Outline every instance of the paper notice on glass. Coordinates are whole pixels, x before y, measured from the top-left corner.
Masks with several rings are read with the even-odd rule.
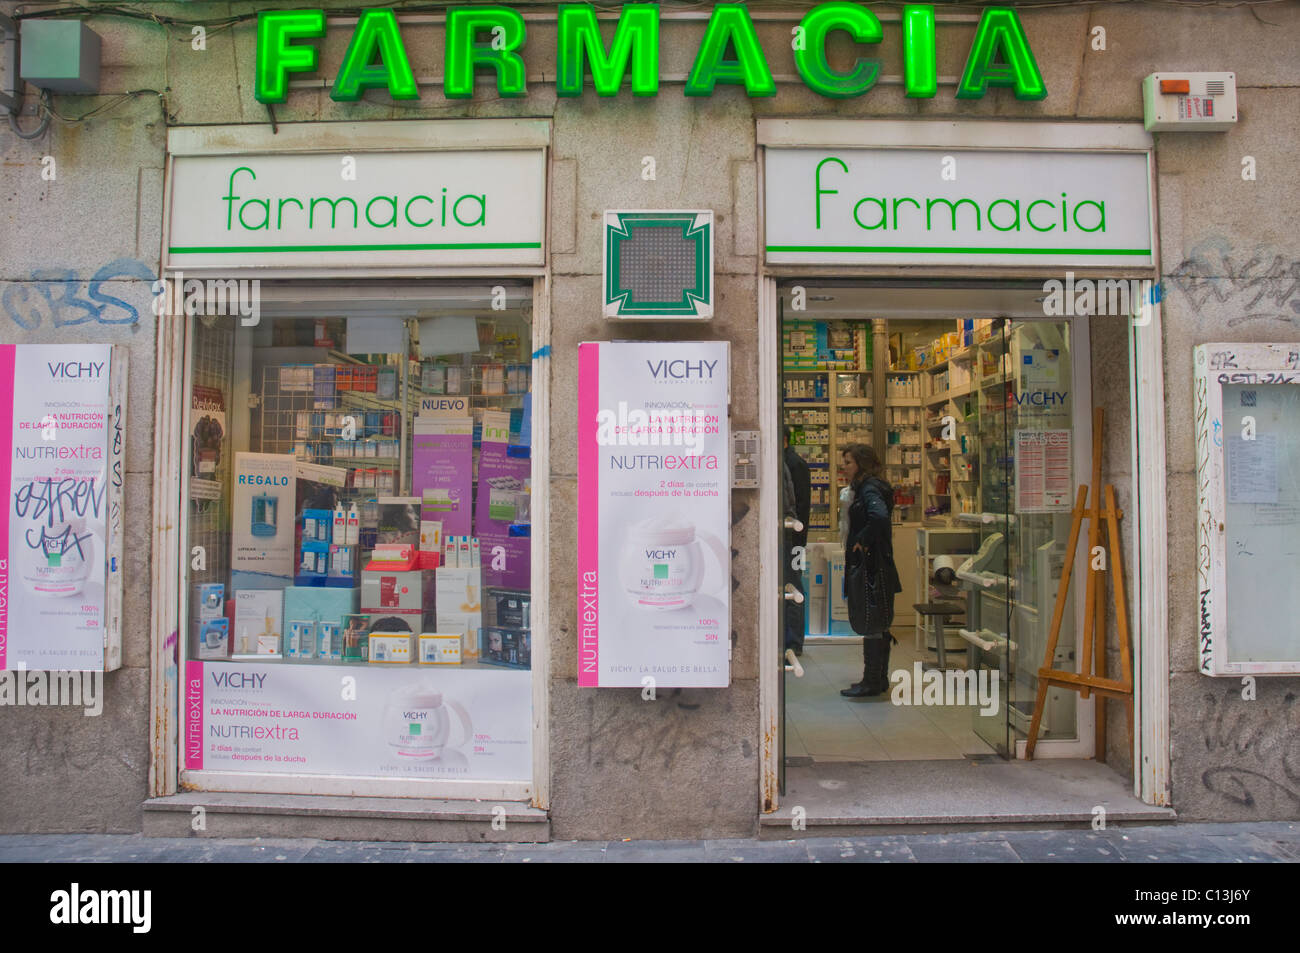
[[[346,352],[350,354],[401,354],[405,352],[405,324],[401,320],[391,317],[348,317],[347,321]]]
[[[1021,384],[1022,392],[1030,392],[1059,386],[1061,378],[1061,353],[1060,349],[1032,348],[1021,353]]]
[[[458,354],[476,352],[479,348],[479,340],[476,317],[446,315],[419,320],[419,341],[421,357],[425,359],[446,354]]]
[[[1254,439],[1243,439],[1239,436],[1229,436],[1225,446],[1228,474],[1228,503],[1241,503],[1273,504],[1278,502],[1277,434],[1257,434]]]
[[[1021,430],[1016,432],[1015,456],[1016,512],[1021,514],[1068,510],[1072,503],[1072,459],[1071,432],[1067,430],[1053,430],[1041,431]]]

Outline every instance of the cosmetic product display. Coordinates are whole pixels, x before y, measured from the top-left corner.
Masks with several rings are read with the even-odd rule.
[[[480,632],[480,661],[484,663],[526,669],[531,666],[531,634],[528,630],[491,627],[484,627]]]
[[[418,662],[423,665],[459,665],[461,661],[461,649],[462,635],[458,633],[422,633],[418,639]]]
[[[296,620],[288,622],[287,626],[289,637],[286,654],[288,658],[301,660],[314,658],[316,647],[316,623],[308,620]]]
[[[281,637],[284,593],[278,590],[250,590],[238,590],[234,595],[234,649],[235,657],[257,656],[257,637],[262,636]]]
[[[380,634],[372,632],[370,638],[370,650],[369,663],[374,664],[411,664],[415,659],[415,634]]]
[[[369,614],[349,614],[342,617],[342,636],[343,640],[342,657],[343,662],[367,662],[369,657],[369,634],[371,619]]]
[[[217,431],[209,420],[190,449],[196,458],[184,488],[190,564],[180,664],[183,704],[179,733],[188,741],[182,771],[332,778],[365,777],[371,785],[524,778],[532,765],[530,540],[526,536],[530,514],[531,329],[516,309],[509,319],[459,315],[426,320],[422,303],[407,317],[288,318],[278,315],[278,297],[255,329],[224,319],[195,325],[191,374],[204,387],[203,412],[225,414]]]

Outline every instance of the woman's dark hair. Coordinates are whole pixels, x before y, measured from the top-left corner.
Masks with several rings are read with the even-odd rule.
[[[879,477],[883,470],[883,465],[872,447],[865,444],[849,444],[842,448],[842,454],[848,455],[855,463],[858,469],[858,474],[855,484],[860,483],[870,477]]]

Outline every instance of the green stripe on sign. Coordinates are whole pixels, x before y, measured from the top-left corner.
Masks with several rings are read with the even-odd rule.
[[[541,242],[502,242],[498,243],[397,244],[321,245],[271,245],[249,246],[172,246],[168,248],[171,254],[289,252],[314,252],[408,250],[480,250],[509,249],[541,249]]]
[[[767,252],[823,253],[895,253],[918,254],[999,254],[1044,255],[1141,256],[1151,256],[1151,249],[1096,249],[1074,248],[1010,248],[988,247],[978,248],[962,247],[900,246],[829,246],[807,245],[770,245],[765,247]]]

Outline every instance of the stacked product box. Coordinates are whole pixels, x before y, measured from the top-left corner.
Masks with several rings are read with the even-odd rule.
[[[417,637],[424,629],[424,577],[419,569],[415,547],[406,543],[378,545],[372,560],[361,575],[361,611],[369,616],[369,662],[379,664],[411,664],[418,659]]]
[[[191,628],[199,659],[223,659],[229,656],[229,621],[225,614],[225,585],[218,583],[195,585],[192,597]]]
[[[479,660],[485,663],[524,669],[531,667],[531,597],[530,592],[489,587],[485,589],[482,626],[479,647]]]
[[[355,503],[346,512],[341,503],[335,510],[315,509],[303,509],[301,524],[301,541],[294,583],[299,586],[328,586],[351,589],[355,583],[355,565],[360,536],[360,518]]]

